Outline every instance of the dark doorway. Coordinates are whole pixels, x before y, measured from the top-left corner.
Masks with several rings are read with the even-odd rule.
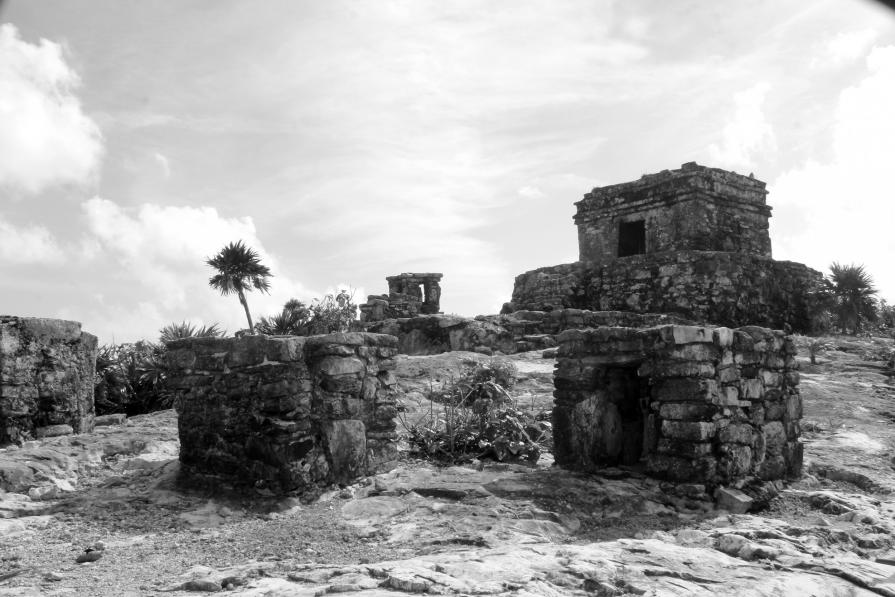
[[[630,222],[619,222],[618,247],[618,257],[623,257],[632,255],[643,254],[646,252],[645,233],[645,222],[641,220]]]
[[[609,398],[618,411],[620,426],[617,445],[610,449],[610,453],[617,453],[617,463],[630,466],[638,464],[644,455],[644,441],[647,409],[649,400],[649,380],[638,376],[636,367],[607,368],[605,380]]]

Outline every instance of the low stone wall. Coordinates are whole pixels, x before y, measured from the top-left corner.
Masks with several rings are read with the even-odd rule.
[[[571,307],[603,311],[621,310],[642,313],[668,313],[705,323],[730,326],[753,325],[782,328],[787,324],[797,331],[810,331],[812,327],[813,292],[819,285],[823,275],[801,264],[736,253],[705,251],[681,251],[660,254],[638,255],[622,258],[601,266],[582,262],[538,269],[517,276],[509,310],[540,310]]]
[[[317,492],[320,487],[337,483],[349,483],[361,476],[390,468],[397,459],[395,421],[396,410],[393,369],[398,340],[390,336],[362,332],[305,337],[259,335],[224,339],[206,338],[184,339],[169,344],[168,359],[172,372],[168,385],[175,391],[181,447],[180,457],[184,481],[191,483],[252,487],[277,494]]]
[[[19,442],[39,436],[92,431],[94,424],[94,405],[93,396],[97,338],[81,330],[81,324],[77,322],[52,319],[0,316],[0,445]]]
[[[488,351],[508,353],[516,352],[515,345],[516,340],[511,332],[494,322],[483,319],[473,319],[447,315],[424,315],[411,318],[391,319],[364,324],[365,331],[392,335],[398,338],[399,353],[411,355],[423,355],[438,354],[451,351]]]
[[[802,468],[802,445],[799,440],[802,409],[794,342],[781,332],[753,326],[736,329],[670,325],[644,329],[612,327],[566,331],[559,335],[558,365],[555,373],[554,454],[557,463],[565,468],[593,470],[608,466],[644,464],[650,474],[675,481],[719,485],[737,485],[754,478],[772,480],[799,476]]]
[[[552,311],[517,311],[509,314],[493,315],[479,315],[473,319],[447,315],[434,315],[395,319],[362,324],[366,331],[397,336],[399,353],[411,355],[425,355],[456,351],[500,352],[505,354],[556,347],[555,335],[566,329],[605,326],[648,327],[671,323],[693,323],[680,317],[660,314],[643,314],[621,311],[597,312],[575,309],[556,309]]]

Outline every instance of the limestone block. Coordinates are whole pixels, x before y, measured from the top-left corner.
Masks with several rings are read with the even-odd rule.
[[[765,369],[761,369],[759,373],[759,378],[762,382],[765,388],[779,387],[782,383],[783,377],[780,373],[775,372]]]
[[[712,416],[718,412],[718,407],[712,404],[687,402],[673,403],[665,402],[659,406],[659,416],[663,419],[692,421],[707,420],[711,420]]]
[[[723,443],[735,443],[747,445],[751,445],[753,441],[753,429],[751,425],[747,424],[732,424],[723,428],[718,431],[718,440]]]
[[[637,371],[640,376],[651,376],[657,378],[664,378],[685,377],[709,379],[715,377],[716,370],[714,364],[710,362],[697,362],[685,361],[679,362],[662,360],[662,361],[645,362],[650,366],[646,367],[642,367],[643,372]]]
[[[61,424],[52,425],[41,427],[37,427],[34,429],[35,437],[40,439],[74,434],[74,431],[71,425]]]
[[[686,378],[670,378],[657,381],[651,389],[652,400],[665,401],[711,402],[717,396],[719,391],[717,383],[712,379]]]
[[[762,384],[759,379],[746,379],[741,381],[740,387],[741,391],[740,394],[743,400],[759,400],[763,398],[764,393]]]
[[[716,378],[719,383],[725,384],[737,381],[741,378],[739,366],[731,365],[729,366],[719,366],[717,369],[717,373]]]
[[[712,482],[716,474],[716,459],[708,457],[692,459],[665,454],[655,454],[647,457],[647,471],[656,476],[673,480],[693,483],[706,482]]]
[[[324,428],[326,453],[335,482],[347,484],[355,480],[365,473],[366,443],[366,430],[364,424],[358,420],[340,420],[327,423]]]
[[[741,491],[733,488],[720,487],[715,491],[716,505],[717,508],[729,511],[733,514],[746,514],[752,506],[754,500]]]
[[[712,340],[715,345],[721,348],[728,348],[732,346],[733,342],[733,330],[726,327],[717,327],[712,332]]]
[[[709,455],[712,451],[712,444],[709,442],[695,442],[665,438],[660,438],[657,444],[657,452],[661,454],[667,454],[689,458],[697,458]]]
[[[692,422],[664,420],[661,425],[662,437],[695,442],[710,440],[715,435],[716,427],[713,422]]]
[[[718,393],[717,402],[718,404],[726,406],[736,406],[740,403],[739,396],[739,389],[733,385],[728,385],[720,388]]]
[[[803,405],[801,395],[797,392],[787,395],[784,401],[784,411],[783,415],[785,421],[797,421],[802,418],[803,410]]]
[[[718,449],[718,453],[717,474],[723,479],[727,481],[731,481],[742,478],[751,473],[753,463],[752,460],[752,451],[750,446],[739,444],[721,444]]]
[[[682,344],[699,343],[713,343],[713,330],[710,328],[695,326],[672,325],[660,327],[660,334],[662,338],[666,343],[678,345]]]
[[[115,413],[113,414],[98,416],[95,419],[95,427],[104,426],[121,425],[125,424],[127,417],[124,413]]]

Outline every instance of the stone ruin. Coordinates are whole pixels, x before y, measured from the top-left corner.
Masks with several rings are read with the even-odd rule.
[[[187,483],[217,487],[252,488],[274,494],[314,494],[320,486],[351,482],[359,477],[391,468],[397,457],[395,422],[396,410],[394,367],[398,341],[390,336],[365,333],[347,333],[305,337],[256,335],[239,338],[192,338],[169,343],[168,364],[172,370],[168,385],[174,392],[179,425],[181,470]]]
[[[0,444],[19,443],[25,440],[56,435],[90,432],[94,426],[94,377],[96,357],[97,338],[81,330],[81,324],[77,322],[52,319],[0,316]]]
[[[531,270],[516,277],[511,303],[504,305],[504,312],[565,308],[675,314],[696,321],[729,326],[762,325],[777,329],[789,325],[795,331],[810,331],[814,291],[822,281],[822,274],[799,263],[772,260],[768,223],[772,209],[767,205],[765,183],[752,177],[690,163],[677,170],[667,170],[629,182],[594,189],[576,204],[579,248],[579,262]]]
[[[369,295],[367,303],[360,306],[360,322],[374,322],[388,319],[409,318],[423,315],[440,314],[440,301],[441,291],[440,284],[443,274],[439,273],[404,273],[387,277],[389,291],[387,295]]]
[[[555,374],[554,455],[557,464],[566,468],[590,471],[620,465],[641,467],[649,474],[672,481],[702,484],[712,488],[721,485],[741,486],[753,480],[768,481],[796,477],[801,475],[803,447],[799,440],[802,409],[794,342],[782,332],[754,326],[736,328],[665,325],[651,328],[605,327],[566,330],[559,335],[558,363]]]

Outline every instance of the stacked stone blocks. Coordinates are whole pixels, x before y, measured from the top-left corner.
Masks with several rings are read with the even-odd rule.
[[[237,488],[249,486],[276,494],[314,492],[323,486],[349,483],[361,476],[392,467],[397,458],[395,425],[394,356],[397,352],[397,340],[390,336],[362,332],[305,337],[260,335],[226,339],[204,338],[182,340],[169,344],[170,386],[175,392],[181,447],[180,458],[185,482],[196,484],[224,484]]]
[[[39,436],[73,432],[80,433],[92,431],[94,426],[94,384],[97,338],[81,330],[81,323],[54,319],[0,316],[0,444],[17,443]]]
[[[555,406],[553,414],[556,463],[568,468],[590,470],[621,464],[643,464],[649,473],[673,481],[703,483],[710,486],[741,484],[751,479],[772,480],[795,477],[802,472],[802,445],[799,440],[802,409],[794,342],[782,332],[751,326],[737,329],[668,325],[644,329],[609,327],[566,331],[559,335],[558,365],[555,374]]]

